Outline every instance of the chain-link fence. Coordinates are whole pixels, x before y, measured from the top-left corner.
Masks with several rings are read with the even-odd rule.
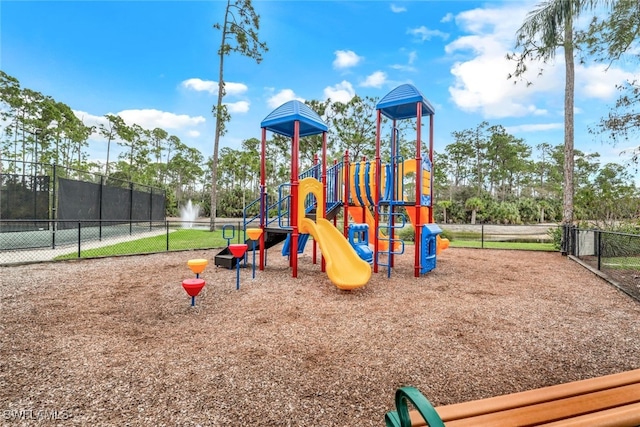
[[[7,227],[12,229],[21,228],[20,222],[26,221],[15,220],[13,221],[0,221],[0,265],[4,265],[83,258],[155,253],[182,250],[219,248],[244,239],[241,220],[227,221],[224,230],[209,232],[209,221],[141,221],[124,223],[120,221],[27,221],[38,225],[37,230],[9,232],[1,232]]]
[[[477,224],[438,224],[443,231],[443,237],[449,238],[453,247],[468,247],[497,249],[501,248],[508,249],[539,250],[558,251],[559,228],[557,224],[511,225]]]
[[[165,190],[153,187],[89,172],[56,165],[0,159],[0,220],[57,220],[57,229],[63,229],[67,224],[67,220],[76,221],[96,220],[96,225],[102,220],[129,222],[134,221],[163,221],[165,217]],[[19,229],[10,230],[7,222],[2,231],[41,231],[49,226],[50,221],[13,222],[13,227],[23,227]]]
[[[604,231],[595,229],[581,229],[572,227],[568,230],[569,242],[568,252],[583,263],[602,274],[613,284],[640,302],[640,235],[634,234]]]

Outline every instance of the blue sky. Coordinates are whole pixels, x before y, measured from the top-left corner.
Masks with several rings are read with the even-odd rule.
[[[227,102],[233,118],[220,145],[239,149],[241,140],[260,136],[260,122],[275,108],[290,99],[347,101],[355,94],[380,98],[400,84],[411,83],[417,86],[435,107],[435,150],[441,152],[452,141],[451,132],[475,127],[484,120],[505,126],[509,132],[535,147],[538,143],[563,144],[564,65],[561,56],[539,77],[529,75],[534,85],[515,84],[506,78],[515,66],[504,57],[513,48],[515,32],[536,1],[254,1],[254,7],[261,17],[260,38],[270,46],[261,64],[240,56],[226,57]],[[214,125],[210,107],[215,103],[220,33],[211,26],[223,20],[224,1],[11,1],[0,1],[0,69],[17,78],[23,87],[33,89],[69,105],[87,125],[98,124],[105,114],[120,114],[129,124],[137,123],[146,128],[162,127],[188,145],[199,149],[206,158],[212,154]],[[619,154],[630,146],[613,146],[589,134],[587,129],[605,115],[617,96],[615,85],[640,73],[637,63],[615,64],[605,72],[603,64],[576,65],[576,86],[575,147],[586,152],[600,152],[602,164],[612,161],[622,163],[631,156]],[[88,152],[92,160],[106,159],[106,141],[93,137]]]

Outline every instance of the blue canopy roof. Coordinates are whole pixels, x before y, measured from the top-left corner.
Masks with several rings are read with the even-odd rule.
[[[285,103],[271,112],[261,123],[261,128],[265,128],[270,131],[289,137],[293,137],[294,133],[294,125],[295,121],[300,121],[299,136],[301,137],[326,132],[328,128],[318,114],[305,104],[297,100],[293,100]]]
[[[390,92],[378,102],[376,109],[381,111],[382,114],[389,118],[398,120],[410,118],[416,118],[417,114],[416,103],[422,103],[422,116],[427,115],[433,115],[435,111],[432,105],[416,87],[410,84],[403,84],[394,89]]]

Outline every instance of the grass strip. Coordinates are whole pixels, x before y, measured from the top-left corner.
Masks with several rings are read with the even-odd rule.
[[[457,239],[450,242],[450,247],[467,248],[476,248],[499,249],[525,250],[542,251],[558,251],[554,247],[553,243],[541,243],[517,242],[484,241],[484,246],[481,241],[473,240],[459,240]]]
[[[156,236],[143,238],[87,250],[81,250],[80,254],[80,258],[85,258],[124,255],[163,252],[167,251],[167,235],[163,234]],[[207,230],[187,229],[179,229],[169,233],[169,250],[172,251],[196,249],[205,249],[227,247],[227,240],[222,237],[222,231],[218,230],[211,232]],[[56,257],[55,260],[71,259],[78,258],[77,249],[76,251]],[[231,243],[237,242],[237,234]]]

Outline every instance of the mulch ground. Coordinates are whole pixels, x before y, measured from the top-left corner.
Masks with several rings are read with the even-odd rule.
[[[267,268],[251,279],[251,268],[241,270],[241,290],[235,291],[236,271],[213,267],[214,251],[198,251],[5,267],[0,267],[0,405],[2,425],[52,425],[54,415],[59,425],[214,426],[315,426],[384,425],[384,413],[393,408],[394,389],[403,385],[416,385],[436,406],[640,368],[640,304],[571,260],[556,253],[464,249],[450,248],[439,256],[436,271],[414,279],[412,250],[399,258],[390,278],[382,268],[365,287],[350,292],[337,289],[311,260],[310,251],[300,258],[298,278],[293,280],[285,258],[272,248]],[[211,260],[202,277],[208,282],[193,307],[180,282],[194,276],[185,263],[194,257]]]

